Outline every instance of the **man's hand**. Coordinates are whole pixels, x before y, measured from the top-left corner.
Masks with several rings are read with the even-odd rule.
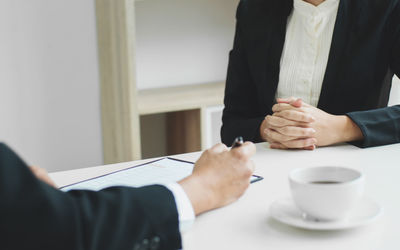
[[[31,166],[30,169],[37,178],[42,181],[55,188],[58,188],[51,178],[48,175],[45,169],[39,167],[33,166]]]
[[[325,146],[337,143],[358,140],[362,139],[362,134],[359,128],[346,116],[338,116],[329,114],[321,110],[303,102],[300,99],[290,98],[288,99],[278,99],[278,104],[274,105],[272,109],[274,114],[266,118],[266,137],[270,140],[272,148],[299,148],[312,149],[316,146]]]
[[[251,175],[254,171],[254,165],[250,158],[254,155],[256,150],[253,143],[247,142],[242,145],[229,151],[227,147],[223,144],[218,144],[210,149],[205,151],[195,165],[192,175],[179,182],[190,199],[196,215],[217,208],[227,205],[237,200],[245,191],[249,187]]]

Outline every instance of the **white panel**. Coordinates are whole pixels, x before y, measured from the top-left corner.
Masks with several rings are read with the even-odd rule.
[[[137,58],[138,88],[141,89],[198,83],[220,81],[225,80],[227,67],[229,50],[232,48],[235,22],[235,14],[238,0],[148,0],[136,3]]]
[[[400,104],[400,79],[395,76],[393,80],[393,82],[390,96],[389,101],[389,106],[396,105],[396,104]]]
[[[0,0],[0,9],[0,141],[5,141],[17,149],[29,163],[44,167],[51,171],[68,169],[98,165],[102,163],[102,151],[99,92],[94,1],[90,0]]]
[[[221,105],[219,106],[209,107],[205,109],[205,114],[204,119],[206,119],[205,124],[206,124],[205,129],[206,136],[206,140],[205,144],[206,148],[209,148],[216,144],[221,142],[220,134],[220,130],[222,125],[222,112],[224,107],[225,106]]]

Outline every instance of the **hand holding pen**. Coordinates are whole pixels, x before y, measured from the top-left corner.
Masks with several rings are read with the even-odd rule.
[[[239,136],[240,137],[236,137],[231,147],[231,149],[242,146],[244,142],[243,137]]]

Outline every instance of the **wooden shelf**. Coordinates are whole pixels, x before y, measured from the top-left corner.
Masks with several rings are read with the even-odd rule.
[[[142,90],[138,91],[138,111],[140,115],[145,115],[159,113],[171,112],[196,109],[208,106],[222,105],[223,101],[225,84],[224,82],[220,82],[216,83],[211,83],[162,88]]]
[[[135,4],[135,0],[96,0],[96,11],[101,87],[101,98],[104,163],[113,163],[137,160],[142,157],[142,146],[147,143],[144,148],[156,151],[151,145],[157,144],[161,148],[165,144],[165,154],[181,153],[203,149],[207,143],[207,109],[214,106],[219,106],[223,104],[225,82],[210,83],[142,90],[137,91],[136,85],[135,44]],[[158,134],[154,134],[153,130],[157,130]]]

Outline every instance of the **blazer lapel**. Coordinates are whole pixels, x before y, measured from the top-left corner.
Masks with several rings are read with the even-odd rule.
[[[293,0],[281,0],[274,3],[269,2],[261,9],[258,3],[258,9],[254,9],[253,16],[246,26],[251,33],[247,37],[249,38],[247,48],[249,48],[248,53],[248,57],[250,69],[252,75],[258,91],[258,97],[262,110],[270,110],[275,100],[275,94],[279,80],[279,76],[280,60],[285,40],[286,32],[287,19],[293,8]]]
[[[345,53],[346,47],[350,38],[350,34],[353,29],[354,23],[358,16],[361,6],[360,0],[341,0],[340,2],[336,20],[329,57],[319,100],[318,107],[319,108],[327,112],[336,113],[335,103],[339,102],[340,94],[343,88],[347,86],[342,86],[337,80],[339,75],[342,74],[343,69],[342,68],[343,53]]]

